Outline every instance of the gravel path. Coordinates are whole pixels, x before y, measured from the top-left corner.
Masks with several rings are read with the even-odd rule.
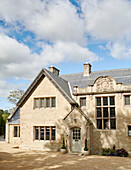
[[[18,148],[17,145],[8,144],[4,142],[0,142],[0,170],[17,170],[21,169],[26,170],[30,169],[39,170],[48,170],[52,169],[69,170],[116,170],[131,170],[131,158],[111,157],[93,155],[89,156],[83,156],[66,154],[62,154],[58,152],[47,152],[41,151],[23,150]]]

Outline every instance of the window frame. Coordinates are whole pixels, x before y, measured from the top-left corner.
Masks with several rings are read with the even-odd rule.
[[[80,97],[80,107],[86,107],[86,97]],[[85,105],[82,105],[82,99],[85,99],[85,103],[84,101]]]
[[[129,127],[130,127],[130,129],[131,129],[131,125],[128,125],[128,137],[131,137],[131,135],[129,135]],[[130,131],[131,131],[131,130]]]
[[[49,141],[56,141],[56,126],[33,126],[33,140],[36,141],[46,141],[46,142]],[[44,128],[44,139],[41,139],[41,133],[40,132],[41,128]],[[47,141],[46,131],[47,128],[49,128],[49,138]],[[54,140],[52,137],[52,129],[55,129],[55,135]],[[35,138],[36,134],[36,128],[38,128],[38,139]]]
[[[20,138],[20,125],[14,125],[13,130],[13,137],[16,138]],[[15,135],[15,127],[17,129],[16,136]]]
[[[131,94],[125,94],[124,97],[124,106],[128,106],[126,107],[131,106]],[[127,103],[126,105],[125,97],[126,97],[129,96],[129,101],[130,99],[129,103],[130,101],[129,106]]]
[[[33,109],[39,109],[46,108],[46,109],[49,108],[56,108],[56,101],[56,96],[50,96],[52,97],[48,96],[50,97],[34,97],[33,102],[34,100],[33,105]],[[38,100],[39,104],[38,103],[39,107],[36,107],[36,105],[35,101]],[[47,99],[49,99],[49,104],[48,102],[49,106],[47,107]],[[41,102],[43,98],[44,102],[44,105],[40,104],[43,102]],[[53,105],[52,102],[53,99],[55,99],[54,102],[55,100],[55,102]]]
[[[96,127],[97,130],[115,130],[117,129],[116,114],[116,100],[115,95],[111,95],[107,96],[108,95],[104,96],[95,96],[95,108],[96,112],[95,110]],[[101,109],[101,117],[97,117],[97,109],[101,108],[99,109]],[[108,116],[106,117],[104,117],[104,108],[107,108],[108,114]],[[115,118],[114,115],[112,118],[111,115],[111,111],[110,113],[111,108],[114,108]],[[103,105],[103,101],[104,99],[102,98],[107,98],[108,105],[107,103],[107,105]],[[111,104],[111,99],[109,98],[114,97],[114,105]],[[98,99],[96,98],[100,98],[100,102],[99,102],[100,104],[101,105],[97,105],[97,101],[99,101]],[[98,122],[100,122],[103,124],[100,124],[100,128],[98,128]],[[107,128],[104,127],[107,121],[108,123],[107,122],[108,126]],[[114,121],[115,119],[115,125],[114,127],[112,123],[114,122]],[[98,121],[99,120],[101,121]]]

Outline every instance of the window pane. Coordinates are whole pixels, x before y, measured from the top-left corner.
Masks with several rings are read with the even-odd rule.
[[[102,119],[97,119],[97,129],[102,129]]]
[[[107,106],[108,104],[108,97],[103,97],[103,106]]]
[[[19,128],[19,136],[17,137],[20,137],[20,125]]]
[[[86,98],[80,98],[80,105],[82,106],[86,106]]]
[[[46,98],[46,107],[50,107],[50,98]]]
[[[108,117],[108,108],[103,108],[103,117]]]
[[[102,115],[101,108],[97,108],[97,117],[102,117]]]
[[[115,117],[115,107],[111,107],[110,110],[110,117]]]
[[[41,98],[40,101],[40,107],[44,107],[44,98]]]
[[[125,105],[130,105],[130,96],[125,96]]]
[[[131,136],[131,126],[128,126],[128,136]]]
[[[37,127],[35,127],[35,140],[39,140],[39,128]]]
[[[14,126],[14,137],[18,137],[17,136],[18,131],[17,126]]]
[[[48,127],[46,127],[46,140],[50,140],[50,128]]]
[[[54,97],[55,98],[51,98],[51,107],[56,107],[56,98]]]
[[[109,129],[109,120],[107,119],[103,119],[104,123],[103,121],[104,125],[104,129]]]
[[[101,106],[101,97],[97,97],[96,100],[96,104],[97,106]]]
[[[110,128],[112,129],[116,129],[116,119],[110,119]]]
[[[115,105],[115,97],[110,97],[110,105]]]
[[[40,130],[40,140],[44,140],[44,127],[41,127]]]
[[[34,99],[34,102],[35,108],[39,108],[39,99]]]
[[[51,140],[55,140],[56,132],[56,128],[55,127],[51,127]]]

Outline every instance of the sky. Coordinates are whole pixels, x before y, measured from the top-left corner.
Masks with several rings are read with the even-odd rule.
[[[92,71],[126,68],[131,68],[131,0],[54,0],[0,0],[0,109],[7,110],[11,109],[13,106],[8,102],[7,98],[10,92],[17,89],[21,89],[26,90],[30,84],[43,67],[47,68],[52,65],[56,67],[60,70],[60,74],[76,73],[83,72],[83,64],[87,62],[91,63],[92,67]]]

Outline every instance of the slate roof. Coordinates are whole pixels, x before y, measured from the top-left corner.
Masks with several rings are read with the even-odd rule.
[[[76,103],[74,99],[72,98],[69,86],[69,82],[58,76],[57,76],[49,71],[43,68],[41,71],[29,87],[19,101],[18,100],[17,106],[20,106],[24,101],[28,95],[29,94],[30,94],[33,88],[34,86],[35,88],[35,86],[43,75],[48,77],[48,78],[57,88],[62,94],[69,102],[70,103]]]
[[[8,118],[8,124],[20,124],[20,108],[18,107],[16,107],[14,111],[12,113]]]
[[[54,79],[52,80],[56,80],[55,81],[63,90],[70,98],[72,98],[69,86],[69,82],[63,79],[62,77],[58,76],[57,76],[46,69],[45,69],[48,74]]]
[[[80,88],[84,88],[88,86],[89,85],[93,85],[94,82],[98,77],[103,76],[110,76],[115,79],[116,83],[121,83],[125,85],[131,85],[131,68],[126,68],[128,69],[122,69],[110,70],[102,71],[98,71],[90,72],[92,73],[88,76],[83,76],[83,73],[79,73],[71,74],[61,75],[62,78],[70,82],[72,90],[73,92],[73,86],[78,86]]]

